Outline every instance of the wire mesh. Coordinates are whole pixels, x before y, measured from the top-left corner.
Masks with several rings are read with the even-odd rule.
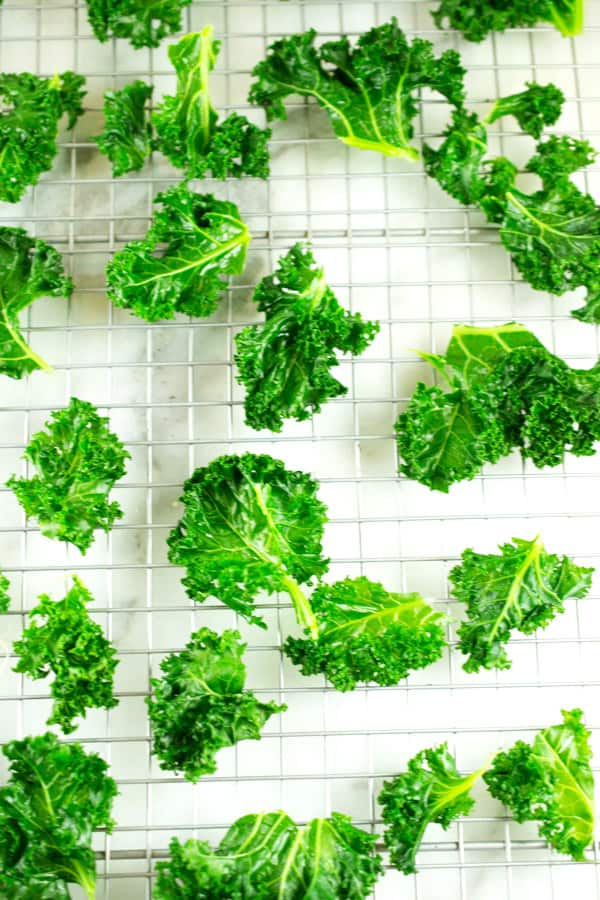
[[[447,573],[467,545],[485,553],[504,540],[541,534],[549,549],[598,565],[600,458],[568,459],[560,469],[537,471],[514,455],[443,497],[395,475],[393,423],[418,381],[431,375],[409,348],[443,350],[452,322],[522,321],[569,362],[588,366],[599,354],[597,330],[568,318],[574,298],[552,299],[519,282],[496,235],[474,212],[461,209],[426,178],[419,164],[398,162],[345,147],[333,137],[326,116],[312,104],[290,101],[288,120],[274,125],[271,180],[201,184],[203,189],[237,202],[254,235],[245,274],[234,282],[214,317],[148,325],[107,303],[103,268],[115,249],[146,231],[155,194],[180,176],[158,155],[140,173],[115,180],[90,137],[102,130],[102,93],[140,76],[155,83],[155,99],[175,86],[165,49],[133,51],[123,40],[102,45],[91,36],[83,2],[6,0],[0,15],[1,70],[48,74],[71,67],[88,77],[87,113],[72,133],[63,133],[55,167],[17,205],[2,205],[0,219],[49,240],[63,253],[77,285],[71,301],[39,300],[27,313],[26,336],[55,370],[3,385],[0,407],[0,479],[28,470],[20,458],[25,444],[48,416],[75,394],[105,409],[132,456],[127,476],[114,492],[126,515],[109,536],[100,535],[86,556],[43,538],[6,489],[1,490],[0,561],[20,599],[1,623],[3,640],[14,640],[40,591],[60,596],[69,575],[79,572],[96,598],[94,614],[119,649],[118,708],[90,713],[75,737],[107,758],[120,787],[114,835],[97,837],[101,897],[119,900],[149,899],[154,861],[165,855],[170,836],[217,838],[234,819],[247,812],[282,807],[300,822],[338,808],[368,830],[382,831],[376,799],[383,778],[398,772],[417,749],[447,740],[465,771],[481,763],[489,752],[558,719],[560,707],[581,706],[598,745],[599,585],[541,634],[511,643],[512,670],[466,676],[456,652],[395,688],[363,688],[342,696],[319,679],[302,677],[279,653],[282,637],[294,628],[289,604],[264,597],[265,632],[248,626],[219,604],[192,605],[180,585],[181,572],[167,564],[164,539],[178,518],[180,486],[191,471],[223,452],[266,451],[319,477],[331,517],[326,540],[334,577],[365,574],[399,590],[419,590],[452,615],[458,613],[447,596]],[[498,35],[477,46],[433,30],[427,2],[228,0],[216,3],[198,0],[185,11],[188,31],[212,23],[223,44],[213,83],[216,107],[262,118],[246,101],[250,70],[272,39],[313,26],[324,36],[355,35],[396,15],[407,32],[433,38],[438,48],[459,47],[469,70],[468,87],[475,107],[534,78],[557,82],[569,99],[557,131],[586,136],[598,145],[600,1],[588,0],[586,34],[571,42],[547,27]],[[298,239],[310,240],[334,290],[349,307],[381,322],[381,333],[360,359],[345,361],[339,372],[350,391],[307,424],[288,423],[279,436],[247,429],[232,360],[234,334],[257,318],[251,290],[284,250]],[[238,627],[248,642],[249,687],[290,707],[267,725],[263,739],[220,752],[218,773],[193,786],[160,770],[150,755],[145,699],[162,655],[183,645],[197,626]],[[597,865],[576,865],[548,851],[531,826],[513,824],[500,805],[480,791],[474,814],[447,830],[428,829],[415,877],[387,870],[375,897],[414,900],[519,900],[532,894],[543,898],[600,897]],[[50,702],[46,683],[26,681],[5,668],[0,677],[0,741],[44,730]],[[491,147],[524,162],[532,145],[507,124],[499,126]],[[433,98],[425,98],[419,131],[438,134],[448,110]],[[586,187],[598,193],[598,167],[586,175]]]

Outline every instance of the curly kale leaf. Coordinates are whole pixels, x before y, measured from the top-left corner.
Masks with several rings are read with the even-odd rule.
[[[491,32],[523,27],[527,28],[532,27],[539,22],[549,22],[555,26],[563,36],[575,36],[583,31],[584,13],[584,0],[465,0],[440,0],[440,5],[432,14],[436,25],[441,29],[447,23],[450,27],[460,31],[467,40],[480,42]]]
[[[101,627],[90,618],[86,605],[94,599],[79,578],[75,577],[73,586],[62,600],[55,602],[46,593],[40,596],[38,605],[30,612],[31,624],[25,629],[21,638],[14,645],[14,653],[20,658],[13,670],[36,679],[46,678],[51,672],[55,676],[51,686],[51,694],[54,701],[52,713],[47,721],[48,725],[57,724],[66,735],[77,728],[73,721],[78,716],[85,717],[88,708],[113,708],[118,702],[113,693],[113,678],[118,661],[115,657],[115,650],[105,637]],[[42,625],[35,620],[46,618]]]
[[[559,613],[564,612],[564,604],[567,599],[584,597],[590,591],[593,569],[578,566],[569,558],[547,553],[539,538],[530,541],[514,538],[512,543],[500,545],[500,554],[480,554],[471,549],[463,551],[461,564],[452,569],[449,577],[452,586],[451,597],[466,604],[467,619],[458,627],[459,649],[468,657],[463,667],[468,672],[477,672],[483,667],[487,669],[504,669],[512,666],[503,644],[509,641],[513,628],[527,635],[545,627]]]
[[[484,185],[481,173],[481,167],[487,151],[487,131],[477,115],[461,108],[453,111],[451,121],[443,135],[444,139],[438,150],[426,144],[423,148],[423,158],[426,173],[437,181],[445,191],[464,205],[474,205],[480,200]]]
[[[46,431],[41,431],[33,436],[23,455],[38,471],[30,478],[12,476],[7,483],[13,490],[27,515],[38,519],[41,531],[44,536],[72,542],[83,554],[91,546],[96,528],[109,532],[117,518],[121,518],[122,512],[117,501],[109,502],[108,496],[113,486],[125,473],[125,462],[130,456],[116,435],[108,429],[108,419],[100,416],[92,404],[72,397],[69,406],[52,414],[51,420],[46,423]]]
[[[407,770],[389,781],[385,781],[378,800],[382,807],[382,817],[385,825],[384,842],[389,851],[392,864],[404,874],[416,873],[416,857],[428,824],[435,823],[447,830],[455,818],[468,815],[475,802],[471,795],[472,787],[485,771],[485,767],[468,775],[461,775],[445,743],[437,747],[420,751],[409,761]]]
[[[182,770],[188,780],[195,782],[203,775],[216,772],[215,754],[221,749],[247,739],[260,740],[262,728],[272,715],[285,710],[287,706],[258,701],[252,692],[244,689],[246,670],[242,658],[246,645],[242,643],[239,632],[227,629],[220,636],[206,627],[194,633],[183,651],[169,655],[161,662],[162,678],[151,680],[153,696],[147,700],[152,731],[153,749],[163,769]]]
[[[157,863],[158,876],[154,893],[155,900],[181,900],[185,897],[197,900],[225,900],[232,897],[251,897],[257,900],[305,900],[321,898],[340,900],[366,900],[383,870],[381,858],[375,850],[375,836],[353,826],[349,817],[335,812],[329,818],[313,819],[305,826],[299,828],[284,812],[250,814],[239,819],[231,826],[216,850],[207,843],[189,839],[183,846],[176,838],[170,843],[170,860]]]
[[[183,582],[191,599],[202,601],[211,596],[216,597],[253,623],[265,625],[255,606],[259,591],[288,593],[293,601],[300,624],[310,629],[311,634],[317,635],[316,620],[300,587],[327,572],[328,560],[324,558],[321,544],[327,508],[317,498],[317,483],[304,472],[286,470],[283,463],[269,456],[247,453],[219,457],[203,468],[199,468],[185,484],[182,499],[185,513],[168,538],[170,562],[188,569]]]
[[[112,831],[111,807],[118,790],[115,783],[106,773],[109,766],[97,755],[86,753],[79,743],[60,744],[54,734],[46,734],[4,744],[3,751],[10,765],[10,779],[0,790],[0,899],[5,900],[68,900],[68,884],[79,884],[89,899],[95,898],[96,871],[95,854],[92,848],[92,835],[97,828]]]
[[[591,734],[582,721],[582,710],[574,709],[570,711],[562,711],[563,722],[540,731],[531,745],[519,740],[509,751],[498,753],[484,778],[491,794],[510,809],[517,822],[537,821],[539,833],[552,847],[578,861],[585,860],[584,850],[592,844],[594,833],[594,779],[590,763],[592,753],[589,742]]]
[[[47,296],[68,298],[74,290],[72,280],[65,274],[62,257],[58,251],[40,239],[31,237],[22,228],[0,227],[0,372],[12,378],[19,378],[38,369],[50,370],[49,366],[25,341],[20,328],[19,314],[36,299]]]
[[[107,269],[108,295],[116,306],[132,309],[133,314],[150,321],[173,318],[177,312],[193,316],[208,316],[215,310],[226,283],[225,276],[243,272],[250,235],[235,203],[218,200],[212,195],[192,193],[185,185],[179,185],[157,195],[154,201],[163,207],[155,212],[151,227],[143,240],[131,242],[115,254]]]
[[[285,653],[301,670],[304,675],[325,674],[334,687],[342,691],[353,690],[358,682],[373,682],[386,686],[395,685],[412,670],[426,667],[441,657],[446,644],[443,626],[444,615],[433,610],[419,594],[398,594],[389,592],[380,584],[363,577],[342,580],[332,585],[321,584],[310,597],[310,604],[319,624],[319,636],[316,640],[288,637],[283,648]]]
[[[317,265],[309,248],[296,244],[279,261],[275,272],[263,279],[255,290],[254,298],[259,310],[267,315],[263,324],[246,327],[236,335],[236,362],[239,372],[239,380],[247,389],[245,402],[246,422],[252,428],[280,431],[286,417],[301,421],[320,411],[323,402],[346,393],[348,389],[330,374],[330,369],[339,364],[334,350],[358,355],[364,351],[379,329],[378,323],[363,320],[360,314],[351,314],[340,306],[331,288],[326,284],[323,269]]]
[[[259,128],[237,113],[233,113],[220,123],[211,101],[209,90],[209,77],[218,56],[220,42],[213,40],[213,27],[207,26],[199,32],[186,35],[176,44],[170,45],[168,53],[177,75],[177,88],[175,96],[166,96],[151,118],[156,131],[158,147],[176,167],[185,170],[187,178],[200,178],[209,172],[215,178],[239,177],[243,175],[264,178],[269,176],[269,157],[267,145],[271,132]]]
[[[11,74],[0,74],[0,96],[2,100],[2,109],[0,113],[0,201],[17,202],[24,194],[28,186],[37,184],[40,174],[50,169],[57,152],[58,123],[64,113],[68,113],[68,127],[72,128],[83,111],[81,100],[85,93],[83,86],[86,79],[69,71],[47,79],[29,73]]]
[[[526,90],[498,99],[484,121],[490,125],[502,117],[509,115],[515,117],[522,131],[539,140],[545,126],[553,125],[559,119],[565,99],[563,92],[553,84],[542,85],[532,82],[526,82]]]
[[[353,50],[347,37],[314,47],[316,32],[312,30],[276,41],[269,49],[268,56],[252,70],[256,80],[252,85],[249,100],[265,108],[268,120],[287,118],[283,99],[294,94],[312,98],[327,111],[336,136],[348,146],[377,151],[388,156],[416,160],[420,154],[411,144],[418,107],[414,95],[419,89],[426,88],[440,94],[455,106],[461,107],[464,97],[463,79],[465,73],[457,53],[450,49],[437,58],[429,41],[417,38],[410,44],[394,17],[389,23],[373,28],[361,36]]]
[[[94,139],[100,150],[111,161],[113,177],[118,177],[132,171],[139,171],[154,148],[153,131],[145,105],[152,98],[153,87],[138,79],[119,90],[105,92],[104,99],[105,131]]]
[[[10,587],[9,579],[0,571],[0,614],[8,611],[10,603],[10,597],[8,591]]]
[[[87,0],[89,22],[98,40],[104,42],[111,37],[128,39],[134,48],[149,47],[158,47],[163,38],[182,29],[182,10],[193,0]]]

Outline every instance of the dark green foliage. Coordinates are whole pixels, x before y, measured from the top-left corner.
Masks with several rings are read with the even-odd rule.
[[[343,309],[326,283],[323,269],[317,265],[309,248],[296,243],[279,261],[274,273],[262,279],[255,291],[254,298],[259,310],[266,315],[265,323],[246,327],[236,335],[236,362],[239,372],[239,380],[247,389],[245,402],[246,424],[255,429],[267,428],[279,432],[286,417],[300,421],[310,418],[328,399],[346,394],[347,388],[330,375],[330,369],[339,364],[335,350],[358,355],[364,351],[379,329],[379,323],[364,321],[359,314],[352,314]]]
[[[244,689],[246,670],[242,658],[245,647],[238,631],[226,630],[220,636],[206,627],[193,633],[183,652],[170,654],[161,662],[162,678],[151,680],[153,696],[147,700],[152,729],[153,749],[163,769],[182,770],[187,779],[196,782],[202,775],[215,772],[217,768],[215,756],[220,749],[247,739],[259,740],[262,728],[272,715],[285,710],[287,706],[258,701],[252,692]]]
[[[239,274],[243,271],[250,234],[234,203],[215,199],[214,195],[192,193],[183,183],[157,195],[154,201],[162,207],[156,210],[151,227],[143,240],[131,242],[115,254],[107,269],[108,295],[116,306],[132,309],[133,314],[150,321],[173,318],[177,312],[193,316],[208,316],[215,310],[220,296],[225,288],[227,275]]]
[[[531,745],[519,740],[509,751],[500,753],[494,758],[492,766],[484,777],[491,794],[509,808],[517,822],[534,821],[539,822],[539,834],[555,849],[580,861],[585,859],[584,851],[594,840],[594,779],[590,763],[592,754],[589,742],[591,734],[582,721],[582,710],[574,709],[570,711],[562,711],[563,723],[539,731]]]
[[[83,88],[85,77],[68,72],[46,79],[26,72],[18,74],[0,74],[0,96],[2,100],[0,119],[0,201],[17,202],[24,194],[28,186],[36,184],[41,174],[50,169],[57,152],[58,123],[64,113],[68,114],[68,127],[72,128],[82,111],[81,100],[85,93]]]
[[[87,754],[79,743],[60,744],[54,734],[46,734],[4,744],[3,751],[10,764],[10,779],[0,790],[0,900],[69,900],[68,884],[79,884],[90,900],[96,897],[96,863],[92,843],[92,832],[99,828],[112,831],[111,807],[117,792],[116,783],[106,774],[108,766],[97,754]]]
[[[146,106],[153,94],[153,87],[137,79],[120,90],[105,92],[104,99],[105,132],[94,139],[100,150],[111,160],[113,177],[118,177],[132,171],[139,171],[152,151],[154,145],[152,128]]]
[[[110,37],[129,39],[134,48],[149,47],[158,47],[163,38],[182,29],[182,11],[192,0],[87,0],[89,22],[98,40],[105,43]]]
[[[176,167],[185,170],[187,178],[200,178],[209,173],[215,178],[239,177],[243,175],[264,178],[269,176],[269,158],[267,142],[271,132],[259,128],[237,113],[233,113],[221,122],[211,102],[209,90],[209,77],[218,56],[220,42],[213,40],[213,27],[207,26],[199,32],[186,35],[177,43],[168,48],[169,57],[177,73],[177,90],[175,96],[166,96],[152,117],[152,122],[156,130],[158,147]]]
[[[8,611],[10,603],[10,597],[8,593],[10,586],[9,579],[0,571],[0,613],[4,613]]]
[[[409,760],[407,770],[390,781],[385,781],[378,800],[382,807],[382,817],[385,825],[384,842],[389,851],[392,864],[406,875],[416,872],[415,860],[427,826],[431,823],[439,824],[445,829],[449,828],[453,820],[469,813],[474,804],[471,792],[473,785],[483,773],[484,768],[463,777],[457,769],[455,760],[445,743],[435,748],[425,749]]]
[[[464,205],[474,205],[480,200],[484,184],[481,173],[481,165],[487,152],[487,131],[477,115],[461,108],[453,112],[451,122],[444,133],[444,140],[440,147],[436,150],[426,144],[423,148],[423,156],[426,173],[438,181],[445,191]]]
[[[465,38],[472,41],[482,41],[490,32],[516,28],[534,27],[538,22],[550,22],[565,36],[575,36],[583,30],[584,0],[440,0],[440,5],[432,14],[436,25],[441,28],[447,25],[462,32]]]
[[[182,845],[176,838],[171,841],[169,861],[157,863],[158,875],[153,896],[156,900],[230,900],[235,897],[264,900],[366,900],[383,870],[381,859],[375,850],[375,836],[353,826],[349,817],[335,812],[329,818],[315,819],[300,828],[283,811],[244,816],[232,825],[215,851],[205,842],[190,840]]]
[[[420,153],[410,144],[414,133],[413,121],[419,111],[414,95],[422,87],[440,94],[455,106],[461,106],[464,98],[463,82],[464,72],[458,53],[450,49],[437,58],[430,42],[416,37],[410,44],[394,18],[389,23],[373,28],[359,38],[356,47],[352,48],[347,36],[315,47],[316,32],[312,30],[276,41],[269,49],[268,56],[253,69],[255,80],[251,88],[250,101],[265,107],[268,120],[287,118],[283,99],[295,94],[313,98],[327,111],[336,136],[349,146],[377,151],[389,156],[416,160]]]
[[[72,280],[65,274],[62,257],[58,251],[40,239],[30,237],[24,229],[0,226],[0,281],[2,289],[0,299],[0,372],[12,378],[19,378],[38,369],[49,369],[49,365],[26,344],[20,329],[19,314],[29,305],[42,296],[69,297],[73,290]]]
[[[490,124],[505,116],[514,116],[523,132],[539,140],[545,126],[553,125],[560,117],[565,98],[563,92],[553,84],[541,85],[536,83],[526,82],[526,89],[522,91],[502,98],[497,101],[486,118],[486,123]]]
[[[55,602],[46,593],[40,596],[38,605],[30,611],[30,619],[46,618],[43,624],[34,621],[25,629],[21,638],[14,645],[14,652],[19,660],[13,671],[38,679],[47,677],[51,673],[55,676],[50,689],[54,702],[51,716],[47,721],[48,725],[57,724],[66,735],[72,732],[78,727],[72,721],[79,716],[85,717],[88,708],[113,708],[118,702],[113,693],[114,672],[118,663],[115,650],[105,637],[101,627],[90,618],[86,606],[94,599],[79,578],[75,577],[73,586],[62,600]]]
[[[467,619],[458,626],[459,648],[468,658],[463,667],[468,672],[477,672],[481,669],[507,669],[512,665],[504,646],[510,638],[513,628],[527,635],[547,626],[558,613],[563,613],[566,599],[583,597],[590,591],[593,569],[578,566],[569,558],[547,553],[538,537],[531,541],[514,538],[512,543],[500,545],[501,554],[480,554],[470,549],[463,551],[461,563],[450,572],[451,597],[466,604]]]
[[[412,670],[426,667],[440,658],[446,645],[442,613],[434,612],[419,594],[398,594],[387,592],[383,586],[364,577],[342,580],[332,585],[321,584],[311,596],[310,603],[319,624],[318,640],[287,638],[283,650],[305,675],[324,673],[334,686],[341,691],[353,690],[358,682],[373,682],[386,686],[395,685]]]
[[[44,536],[72,542],[83,554],[92,545],[95,529],[100,528],[106,532],[110,531],[115,520],[123,516],[117,501],[109,502],[108,496],[113,486],[125,473],[125,462],[130,456],[116,435],[108,429],[108,419],[100,416],[92,404],[73,397],[68,407],[53,413],[50,421],[46,422],[46,431],[40,431],[32,437],[23,455],[38,471],[30,478],[12,476],[7,483],[14,491],[27,516],[37,518]]]

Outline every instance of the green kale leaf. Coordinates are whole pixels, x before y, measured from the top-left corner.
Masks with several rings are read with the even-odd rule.
[[[137,79],[120,90],[106,92],[104,96],[105,131],[94,139],[102,153],[108,157],[112,164],[112,177],[118,177],[132,171],[139,171],[154,148],[153,131],[146,108],[147,101],[152,97],[153,87]]]
[[[411,144],[418,107],[414,95],[419,90],[425,88],[436,92],[459,108],[464,100],[463,78],[465,73],[457,53],[449,49],[437,58],[429,41],[417,37],[410,44],[394,17],[389,23],[373,28],[361,36],[353,50],[347,37],[314,47],[316,32],[312,30],[276,41],[269,49],[268,56],[252,70],[256,80],[251,87],[249,101],[265,107],[268,120],[287,118],[283,99],[294,94],[313,98],[327,111],[336,136],[349,146],[376,151],[392,157],[419,159],[418,150]]]
[[[436,150],[426,143],[423,148],[423,158],[426,173],[437,181],[445,191],[464,205],[475,205],[480,200],[485,184],[480,168],[487,153],[487,131],[477,115],[462,108],[453,111],[451,121],[443,135],[444,139],[440,147]]]
[[[68,127],[72,128],[83,111],[81,100],[85,93],[83,88],[85,77],[68,72],[46,79],[26,72],[18,74],[0,74],[0,96],[2,100],[2,110],[0,114],[0,201],[17,202],[24,194],[28,186],[37,184],[40,174],[50,169],[57,152],[58,123],[64,113],[68,113]]]
[[[134,48],[149,47],[158,47],[164,37],[181,30],[182,26],[182,10],[193,0],[87,0],[89,22],[98,40],[104,43],[111,37],[128,39]]]
[[[416,873],[416,857],[428,824],[435,823],[447,830],[455,818],[468,815],[475,802],[471,795],[471,790],[476,781],[484,774],[485,767],[467,775],[461,775],[456,766],[455,760],[445,743],[437,747],[423,750],[409,760],[407,770],[385,783],[377,801],[382,805],[382,817],[385,825],[384,842],[390,853],[390,860],[395,867],[405,874]]]
[[[309,248],[296,244],[279,261],[275,272],[262,280],[255,290],[254,298],[259,310],[266,315],[264,324],[246,327],[236,335],[236,362],[239,372],[238,380],[247,388],[245,403],[246,423],[253,428],[280,431],[286,417],[301,421],[320,411],[323,402],[346,393],[348,389],[330,374],[330,369],[339,364],[334,350],[358,355],[364,351],[379,329],[378,323],[363,320],[360,314],[351,314],[340,306],[331,288],[326,284],[323,269],[317,265]]]
[[[562,711],[563,722],[540,731],[531,744],[519,740],[509,751],[498,753],[484,779],[491,794],[509,808],[517,822],[537,821],[539,833],[557,851],[572,856],[573,860],[584,861],[584,850],[594,842],[594,779],[590,763],[592,753],[589,742],[591,734],[582,721],[582,710],[574,709],[570,711]]]
[[[371,896],[374,885],[383,870],[381,858],[375,849],[375,836],[353,826],[349,817],[335,812],[328,818],[313,819],[305,826],[299,827],[284,812],[278,812],[246,815],[234,822],[217,848],[213,850],[208,843],[190,839],[183,845],[175,838],[170,845],[170,860],[157,863],[158,876],[153,897],[157,900],[226,900],[233,897],[251,897],[257,900],[318,900],[364,900]]]
[[[490,124],[507,115],[514,116],[523,132],[539,140],[545,126],[553,125],[560,117],[565,99],[563,92],[553,84],[542,85],[526,81],[526,89],[522,91],[499,99],[485,119],[486,124]]]
[[[0,299],[0,372],[12,378],[19,378],[38,369],[50,370],[49,365],[25,343],[19,324],[19,313],[37,299],[45,296],[68,297],[73,293],[73,281],[65,274],[62,257],[58,251],[40,239],[31,237],[22,228],[0,227],[0,277],[2,288]]]
[[[583,597],[590,591],[593,569],[578,566],[569,558],[547,553],[539,538],[530,541],[514,538],[512,543],[500,545],[500,554],[480,554],[471,549],[463,551],[461,563],[450,571],[451,597],[466,604],[467,619],[458,627],[459,649],[468,657],[463,667],[468,672],[478,672],[482,667],[488,669],[507,669],[512,665],[504,646],[510,638],[513,628],[524,634],[532,634],[539,628],[544,628],[559,613],[563,612],[566,599]]]
[[[85,717],[88,708],[114,708],[118,702],[113,693],[114,672],[118,664],[113,647],[105,637],[101,627],[90,618],[86,605],[94,599],[79,578],[75,577],[73,586],[62,600],[55,602],[46,593],[40,596],[38,605],[30,611],[31,624],[24,631],[21,639],[14,643],[14,652],[19,660],[13,671],[28,675],[34,679],[46,678],[51,672],[55,676],[50,689],[54,702],[51,716],[47,721],[48,725],[57,724],[66,735],[77,728],[73,721],[78,716]],[[45,618],[42,625],[35,620]]]
[[[152,117],[152,122],[156,130],[158,147],[175,167],[185,170],[187,178],[200,178],[209,172],[216,179],[246,175],[266,179],[269,174],[269,157],[267,145],[271,132],[259,128],[237,113],[233,113],[218,123],[218,114],[212,105],[209,90],[209,77],[218,56],[220,41],[213,41],[213,26],[207,26],[199,32],[186,35],[177,43],[170,46],[168,52],[177,75],[177,88],[175,96],[166,96]]]
[[[150,321],[173,318],[177,312],[193,316],[208,316],[215,310],[226,283],[225,275],[242,273],[244,267],[250,234],[235,204],[217,199],[212,195],[192,193],[183,183],[157,195],[154,201],[163,207],[155,212],[152,224],[144,240],[131,242],[115,254],[107,269],[108,295],[115,305],[132,310],[133,314]]]
[[[10,764],[10,779],[0,790],[0,899],[8,900],[69,900],[68,884],[79,885],[90,900],[96,897],[96,863],[92,843],[93,832],[100,827],[112,832],[111,810],[117,787],[113,779],[107,776],[108,765],[96,754],[87,754],[79,743],[61,744],[52,733],[4,744],[3,752]]]
[[[207,467],[200,468],[185,482],[183,496],[184,514],[168,538],[170,563],[186,567],[187,573],[183,581],[190,598],[201,602],[211,596],[217,598],[250,621],[265,626],[256,608],[258,593],[282,591],[291,597],[300,624],[316,637],[318,633],[316,619],[300,587],[327,572],[328,560],[324,558],[321,544],[327,508],[317,498],[317,483],[304,472],[286,470],[283,463],[269,456],[247,453],[217,457]]]
[[[8,591],[10,587],[9,579],[0,571],[0,613],[4,613],[8,611],[10,604],[10,597]]]
[[[32,437],[23,455],[38,471],[30,478],[12,476],[7,483],[13,490],[28,517],[38,518],[42,535],[71,542],[83,553],[92,545],[95,529],[100,528],[106,532],[110,531],[116,519],[121,518],[123,514],[116,500],[109,503],[108,496],[113,486],[125,473],[125,462],[130,456],[116,435],[108,429],[108,419],[100,416],[92,404],[72,397],[69,406],[53,413],[50,421],[46,422],[46,431],[40,431]]]
[[[447,24],[452,28],[460,31],[467,40],[479,42],[491,32],[517,28],[531,28],[539,22],[549,22],[555,26],[563,36],[575,36],[583,31],[584,15],[584,0],[440,0],[440,5],[432,14],[437,27],[442,28]]]
[[[426,667],[441,657],[446,641],[443,627],[444,615],[433,610],[419,594],[398,594],[389,592],[380,584],[363,577],[342,580],[332,585],[321,584],[311,596],[310,603],[319,624],[318,640],[289,637],[282,648],[292,662],[300,666],[303,675],[324,673],[336,689],[343,691],[353,690],[358,682],[373,682],[386,686],[395,685],[412,670]]]
[[[202,775],[216,772],[215,754],[222,748],[232,746],[244,739],[260,740],[262,728],[272,715],[285,710],[287,706],[258,701],[252,691],[244,689],[246,670],[242,658],[246,645],[242,643],[239,631],[227,630],[219,635],[207,628],[202,628],[194,633],[183,651],[169,655],[161,662],[162,678],[151,680],[153,695],[147,701],[152,730],[153,752],[159,759],[161,769],[182,770],[188,780],[196,782]]]

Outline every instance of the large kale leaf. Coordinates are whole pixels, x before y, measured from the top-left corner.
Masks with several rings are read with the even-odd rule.
[[[239,632],[228,629],[219,635],[207,628],[201,628],[192,635],[184,650],[167,656],[160,664],[163,677],[151,680],[153,697],[147,699],[150,720],[152,727],[153,751],[159,759],[161,769],[182,770],[187,779],[196,782],[202,775],[216,772],[215,754],[222,748],[232,746],[242,739],[260,740],[262,728],[273,714],[284,711],[287,707],[273,702],[261,703],[250,690],[244,690],[246,669],[242,658],[246,645],[242,643]]]
[[[129,39],[134,48],[149,47],[158,47],[163,38],[182,29],[182,12],[193,0],[87,0],[89,22],[98,40],[105,43],[110,37]]]
[[[491,32],[515,28],[529,28],[540,22],[550,22],[565,36],[575,36],[583,30],[584,14],[584,0],[440,0],[440,5],[432,14],[436,25],[441,28],[447,24],[452,28],[461,31],[465,38],[472,41],[481,41]]]
[[[193,316],[207,316],[215,310],[220,295],[225,287],[225,276],[243,272],[250,235],[234,203],[215,199],[214,195],[192,193],[183,183],[157,195],[154,201],[162,207],[156,210],[151,227],[143,240],[131,242],[115,254],[107,269],[108,295],[115,305],[130,309],[136,315],[149,321],[173,318],[177,312]]]
[[[117,502],[107,500],[113,486],[125,473],[125,460],[130,456],[116,435],[108,429],[108,419],[99,416],[93,404],[72,397],[68,407],[53,413],[50,421],[46,423],[46,430],[34,434],[25,450],[24,457],[38,470],[31,478],[11,476],[7,483],[14,491],[27,516],[37,518],[44,536],[72,542],[83,554],[92,545],[95,529],[100,528],[107,532],[123,514]]]
[[[132,171],[137,171],[141,169],[154,146],[153,132],[146,106],[153,94],[153,87],[140,80],[136,80],[119,90],[107,91],[104,96],[105,131],[94,139],[100,150],[111,161],[113,177],[118,177]]]
[[[274,273],[262,279],[255,291],[254,300],[266,317],[263,324],[246,327],[236,335],[236,362],[239,372],[239,380],[247,389],[245,403],[246,423],[256,429],[266,428],[279,432],[286,417],[301,421],[320,411],[323,402],[346,393],[348,389],[330,374],[330,369],[339,364],[335,350],[356,355],[363,352],[379,329],[378,323],[363,320],[360,314],[352,314],[341,307],[330,287],[326,284],[323,269],[317,265],[309,248],[296,243],[279,261]]]
[[[295,94],[313,98],[327,111],[336,136],[349,146],[376,151],[388,156],[415,159],[419,157],[418,150],[411,144],[418,107],[414,95],[419,89],[426,88],[441,95],[454,105],[460,107],[464,98],[463,82],[464,72],[458,53],[449,49],[437,58],[429,41],[417,37],[410,44],[394,17],[389,23],[373,28],[359,38],[356,47],[352,48],[347,37],[315,47],[316,32],[312,30],[276,41],[269,49],[268,56],[253,69],[255,80],[251,88],[249,100],[264,107],[269,120],[287,118],[283,99]]]
[[[108,766],[98,755],[86,753],[79,743],[60,744],[54,734],[47,734],[5,744],[2,751],[9,761],[10,776],[6,785],[0,788],[0,900],[69,900],[68,884],[79,884],[90,900],[96,897],[96,869],[95,854],[92,848],[92,833],[99,828],[112,831],[111,807],[117,791],[116,783],[106,774]]]

